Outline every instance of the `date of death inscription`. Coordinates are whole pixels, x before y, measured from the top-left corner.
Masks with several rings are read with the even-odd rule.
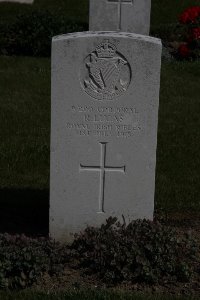
[[[97,107],[89,106],[83,106],[71,106],[68,116],[68,121],[65,125],[69,135],[77,135],[83,137],[114,137],[127,139],[133,137],[137,134],[142,130],[140,116],[140,114],[136,108],[132,107],[107,107],[101,106]]]

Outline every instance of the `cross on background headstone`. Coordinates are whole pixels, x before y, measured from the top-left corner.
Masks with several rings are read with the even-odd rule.
[[[149,35],[150,27],[151,1],[152,0],[90,0],[90,4],[89,31],[115,31],[130,32],[145,35]]]
[[[118,30],[121,30],[122,28],[122,5],[125,4],[129,4],[133,5],[133,1],[135,0],[107,0],[108,2],[118,4],[118,19],[119,21],[118,26]]]
[[[100,172],[100,182],[99,201],[99,213],[104,213],[104,203],[105,185],[105,178],[106,172],[120,172],[125,173],[125,166],[119,167],[106,166],[106,147],[107,143],[105,142],[101,142],[100,145],[101,145],[100,164],[99,166],[85,166],[81,164],[80,165],[80,171],[95,171]]]

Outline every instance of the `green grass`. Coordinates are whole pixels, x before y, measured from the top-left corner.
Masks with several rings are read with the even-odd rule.
[[[0,188],[31,189],[48,189],[49,185],[50,120],[50,60],[39,58],[7,57],[0,57],[0,93],[1,97],[0,108],[0,135],[1,139],[0,148]],[[156,206],[168,210],[200,210],[200,202],[199,197],[200,191],[200,120],[199,116],[200,106],[199,97],[200,75],[200,62],[191,63],[183,62],[177,63],[162,63],[161,89],[159,119],[156,186]]]
[[[33,6],[11,3],[0,3],[0,10],[1,20],[12,19],[18,14],[25,12],[34,8],[37,9],[47,9],[51,11],[60,13],[66,15],[66,18],[71,18],[76,19],[88,22],[89,0],[35,0]],[[198,0],[152,0],[152,14],[151,23],[153,27],[156,26],[156,27],[165,24],[176,23],[178,15],[186,8],[190,6],[196,5],[200,5],[200,1]]]
[[[192,63],[162,63],[161,88],[158,137],[157,166],[156,189],[156,198],[157,206],[166,209],[184,210],[191,209],[200,209],[200,202],[199,198],[200,188],[200,129],[200,120],[199,116],[200,108],[199,96],[200,88],[200,62]]]
[[[194,300],[198,298],[194,298],[188,297],[187,298],[183,297],[169,296],[157,296],[141,295],[129,293],[122,293],[100,292],[78,292],[48,295],[44,293],[39,293],[29,292],[25,291],[27,292],[14,293],[8,292],[5,293],[1,292],[0,295],[0,300],[187,300]]]
[[[1,139],[0,148],[0,183],[1,187],[9,187],[24,188],[28,187],[41,188],[47,187],[49,183],[49,167],[50,115],[50,59],[36,59],[20,57],[16,58],[12,57],[0,57],[0,92],[1,98],[0,111],[0,135]]]

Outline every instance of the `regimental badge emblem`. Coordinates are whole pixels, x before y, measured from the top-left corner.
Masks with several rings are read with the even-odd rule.
[[[88,55],[84,61],[83,69],[81,72],[81,83],[83,88],[87,94],[94,98],[98,100],[113,100],[123,94],[128,88],[130,84],[131,80],[131,69],[130,65],[124,56],[119,53],[116,46],[112,43],[106,40],[96,47],[96,48],[92,53]]]

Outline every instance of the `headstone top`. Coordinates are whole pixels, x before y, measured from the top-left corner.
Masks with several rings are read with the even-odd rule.
[[[106,31],[108,30],[138,33],[140,34],[149,35],[150,25],[151,0],[90,0],[90,18],[89,25],[90,31],[102,31],[100,30]]]
[[[91,31],[87,31],[85,32],[70,33],[66,34],[60,35],[53,37],[52,41],[65,40],[77,38],[82,38],[99,37],[118,38],[122,38],[126,39],[128,38],[139,41],[148,42],[160,45],[162,44],[160,39],[158,38],[153,37],[149,36],[146,36],[139,34],[127,32],[109,31],[97,31],[99,32]]]

